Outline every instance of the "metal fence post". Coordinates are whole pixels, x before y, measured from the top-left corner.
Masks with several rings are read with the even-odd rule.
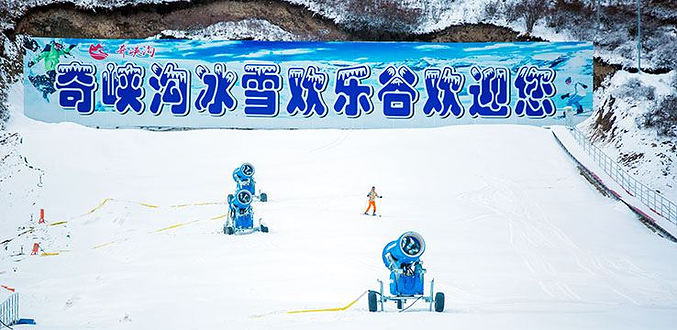
[[[4,325],[10,326],[16,323],[19,319],[19,293],[12,293],[5,301],[0,304],[0,321],[2,321],[2,324],[0,324],[0,328],[4,327],[3,323]]]
[[[573,119],[573,107],[569,106],[565,107],[564,108],[564,115],[565,119],[566,127],[570,128],[574,128]]]

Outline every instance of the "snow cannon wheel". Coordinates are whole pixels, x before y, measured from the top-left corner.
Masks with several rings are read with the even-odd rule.
[[[260,201],[262,202],[266,202],[268,201],[267,194],[265,193],[261,193],[260,196]]]
[[[397,309],[399,310],[403,309],[404,301],[402,300],[398,300],[396,301],[397,305]]]
[[[234,233],[234,228],[232,227],[225,227],[224,229],[224,233],[228,235],[233,235]]]
[[[445,303],[445,297],[444,293],[440,292],[435,293],[434,306],[436,312],[442,312],[444,311]]]
[[[268,227],[264,225],[260,225],[260,228],[261,232],[266,233],[270,232],[269,231]]]
[[[368,296],[368,304],[369,312],[376,312],[377,310],[377,297],[376,292],[372,291],[369,291]]]
[[[232,194],[228,194],[227,199],[228,204],[230,204],[234,197],[234,195]]]

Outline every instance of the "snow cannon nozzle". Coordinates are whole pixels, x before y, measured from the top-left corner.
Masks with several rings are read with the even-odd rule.
[[[391,270],[400,269],[404,266],[418,262],[425,250],[425,242],[422,236],[418,233],[410,231],[401,235],[397,240],[389,242],[384,248],[383,251],[382,256],[384,264]]]
[[[235,175],[241,180],[249,179],[250,178],[254,176],[255,170],[254,166],[250,163],[245,163],[235,170],[234,175],[235,177]]]
[[[253,177],[255,170],[254,166],[250,163],[244,163],[234,170],[232,174],[234,180],[237,186],[236,191],[244,189],[248,190],[254,196],[256,192],[255,187],[255,181]]]
[[[232,200],[231,202],[235,208],[240,209],[246,209],[251,204],[252,200],[252,195],[249,191],[245,190],[240,190]]]

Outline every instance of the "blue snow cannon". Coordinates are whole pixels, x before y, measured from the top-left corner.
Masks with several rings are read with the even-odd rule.
[[[244,163],[233,171],[232,176],[236,184],[236,191],[245,190],[249,191],[252,196],[256,196],[255,181],[253,177],[255,170],[254,166],[250,163]],[[259,199],[263,202],[267,202],[267,194],[261,192]],[[230,204],[230,199],[232,199],[233,195],[228,195],[228,201]]]
[[[393,295],[410,296],[423,294],[423,286],[425,269],[423,269],[420,261],[420,257],[423,253],[425,249],[425,242],[419,234],[414,232],[407,232],[399,237],[398,239],[387,244],[384,248],[382,254],[382,258],[385,265],[391,272],[390,279],[390,293]]]
[[[226,222],[224,225],[224,233],[228,235],[250,233],[255,231],[268,232],[268,228],[260,223],[260,219],[257,226],[254,225],[254,212],[251,204],[252,200],[252,194],[247,190],[242,189],[229,201],[229,210]]]
[[[253,195],[255,195],[255,181],[253,178],[254,172],[255,174],[255,169],[253,165],[249,163],[244,163],[239,167],[234,170],[232,174],[234,180],[237,184],[237,191],[243,190],[243,189],[248,191]]]
[[[378,310],[379,304],[381,311],[385,310],[383,306],[385,302],[391,300],[396,302],[397,308],[401,310],[408,299],[414,299],[414,303],[421,299],[430,304],[429,308],[441,313],[444,309],[445,298],[444,293],[440,292],[434,294],[434,278],[430,284],[430,290],[429,295],[424,295],[424,275],[426,271],[423,267],[420,258],[424,253],[426,246],[424,239],[421,235],[412,231],[403,234],[396,240],[389,242],[384,248],[382,252],[382,259],[384,264],[390,271],[390,283],[389,287],[390,295],[385,294],[383,288],[383,282],[379,280],[380,292],[369,291],[368,297],[369,311],[374,312]]]

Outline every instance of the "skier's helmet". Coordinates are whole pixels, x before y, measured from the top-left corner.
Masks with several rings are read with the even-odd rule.
[[[571,77],[567,77],[565,80],[566,85],[567,84],[570,84],[572,82],[572,78]]]

